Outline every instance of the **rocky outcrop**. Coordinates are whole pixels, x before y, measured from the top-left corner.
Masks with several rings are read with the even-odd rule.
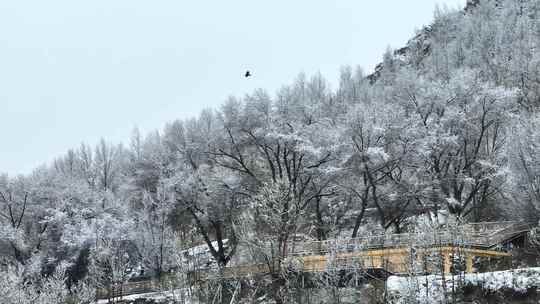
[[[467,0],[467,2],[465,8],[464,7],[465,12],[467,12],[479,5],[480,1],[481,0]]]

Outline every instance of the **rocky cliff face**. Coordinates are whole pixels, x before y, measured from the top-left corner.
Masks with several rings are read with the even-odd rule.
[[[393,52],[393,60],[395,64],[400,65],[414,64],[418,64],[421,62],[411,62],[410,54],[414,51],[415,52],[419,52],[421,56],[418,58],[421,58],[429,55],[430,51],[430,36],[432,32],[432,25],[423,27],[421,31],[407,42],[406,46],[398,49]],[[372,85],[379,79],[384,68],[384,63],[379,63],[375,68],[374,72],[366,77]]]
[[[465,11],[469,11],[475,7],[480,3],[480,0],[467,0],[467,1],[466,5],[464,9]]]
[[[421,64],[421,59],[427,56],[429,56],[431,48],[431,36],[437,24],[430,24],[430,25],[423,27],[413,38],[409,40],[405,46],[395,50],[393,53],[395,63],[399,65],[406,65],[410,64],[419,65]],[[373,85],[380,77],[384,68],[384,63],[380,62],[375,68],[374,72],[366,77]],[[472,10],[480,4],[480,0],[468,0],[463,11],[464,14],[470,13]],[[412,56],[409,56],[414,52],[416,53],[415,60],[412,60]]]

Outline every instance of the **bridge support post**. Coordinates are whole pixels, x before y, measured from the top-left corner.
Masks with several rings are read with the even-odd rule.
[[[444,251],[443,254],[443,268],[444,274],[449,274],[451,271],[451,265],[450,254],[448,251]]]
[[[473,271],[473,255],[469,254],[467,254],[465,258],[466,266],[466,273],[472,273]]]

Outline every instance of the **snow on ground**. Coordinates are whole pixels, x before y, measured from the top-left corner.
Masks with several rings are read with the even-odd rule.
[[[167,298],[167,294],[162,292],[151,292],[153,293],[136,294],[122,297],[123,302],[124,301],[134,301],[141,298],[146,299],[152,299],[157,301],[161,300],[165,300]],[[97,300],[96,304],[104,304],[109,303],[109,300],[105,299]]]
[[[153,300],[158,303],[165,302],[168,300],[178,298],[183,291],[184,295],[184,299],[188,299],[189,293],[187,290],[177,289],[179,290],[160,292],[155,292],[131,295],[122,297],[122,301],[134,301],[138,299],[149,299]],[[105,304],[109,303],[107,299],[103,299],[98,301],[94,304]],[[188,303],[190,302],[185,302]]]
[[[182,253],[186,253],[185,254],[190,256],[209,255],[210,251],[207,244],[203,244],[201,245],[195,246],[188,249],[182,251]],[[214,248],[218,247],[218,241],[214,241],[211,243]],[[227,247],[228,242],[228,238],[223,240],[223,245]]]
[[[414,276],[406,277],[392,276],[388,278],[387,285],[388,292],[391,298],[397,303],[406,303],[408,299],[413,298],[420,303],[431,303],[442,300],[444,296],[444,290],[451,291],[456,287],[468,285],[481,287],[486,290],[495,291],[503,289],[512,289],[518,292],[526,292],[527,289],[533,287],[540,287],[540,267],[483,273],[479,273],[452,275],[445,276],[444,281],[441,275]]]

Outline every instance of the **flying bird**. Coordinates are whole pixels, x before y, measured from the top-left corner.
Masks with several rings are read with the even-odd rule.
[[[244,76],[247,78],[252,76],[251,72],[248,70],[246,71]]]

